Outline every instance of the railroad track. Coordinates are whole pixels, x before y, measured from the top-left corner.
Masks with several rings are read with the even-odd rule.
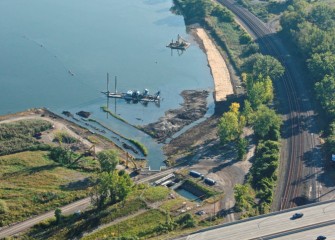
[[[296,82],[299,79],[295,79],[292,73],[293,69],[286,61],[283,56],[273,37],[273,32],[262,22],[256,17],[244,8],[237,6],[232,2],[227,0],[218,0],[218,2],[222,4],[232,11],[254,35],[259,41],[263,53],[271,55],[277,58],[285,68],[285,74],[274,84],[281,85],[282,89],[283,89],[280,94],[282,99],[286,98],[287,102],[288,111],[286,127],[290,135],[287,139],[286,149],[284,146],[281,152],[281,160],[287,162],[287,171],[283,179],[284,189],[280,194],[280,202],[279,210],[290,208],[296,206],[295,200],[303,193],[303,155],[309,150],[313,148],[314,136],[309,134],[303,130],[302,126],[305,126],[304,119],[313,115],[308,112],[302,111],[302,101],[297,92]],[[316,189],[315,177],[312,180],[312,188]],[[315,169],[309,169],[309,172],[315,172]],[[316,198],[314,189],[312,198]]]

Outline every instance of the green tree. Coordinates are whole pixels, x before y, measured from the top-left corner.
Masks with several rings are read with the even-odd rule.
[[[271,79],[276,80],[283,75],[285,70],[281,63],[278,60],[271,56],[267,55],[262,55],[261,57],[257,58],[254,64],[253,65],[253,71],[252,69],[253,76],[257,76],[261,75],[266,77],[270,77]]]
[[[235,208],[236,210],[237,211],[249,210],[253,207],[254,203],[253,197],[252,196],[250,192],[251,192],[251,190],[250,186],[246,184],[244,185],[240,184],[236,184],[234,187]]]
[[[321,80],[327,75],[335,76],[335,55],[331,52],[328,51],[324,53],[317,53],[312,55],[310,59],[307,60],[308,68],[313,77],[315,78],[314,81],[319,81]]]
[[[196,220],[193,217],[190,213],[188,213],[180,217],[177,221],[177,223],[185,228],[195,227],[197,224]]]
[[[220,21],[227,22],[233,22],[234,20],[234,15],[226,8],[221,5],[217,4],[216,4],[214,8],[212,10],[211,15],[216,16]]]
[[[52,148],[49,154],[49,156],[51,159],[64,165],[69,164],[71,163],[73,159],[73,155],[72,151],[69,150],[63,147],[55,147],[53,148]]]
[[[228,143],[230,141],[234,141],[238,138],[242,131],[244,126],[245,126],[245,117],[240,114],[239,111],[239,104],[235,103],[232,103],[231,107],[229,112],[224,113],[219,122],[218,130],[218,134],[221,142],[224,144]]]
[[[101,171],[111,173],[115,170],[116,167],[119,162],[118,154],[116,151],[112,150],[106,150],[99,152],[97,155],[97,157],[101,167]]]
[[[239,160],[243,160],[244,157],[247,152],[248,142],[246,139],[240,137],[237,143],[238,158]]]
[[[250,124],[253,122],[253,118],[254,112],[252,107],[250,101],[246,100],[244,102],[244,106],[242,114],[245,116],[246,120],[247,123]]]
[[[322,4],[314,6],[308,16],[309,21],[316,25],[317,25],[317,27],[323,30],[329,30],[335,27],[335,9],[331,8],[328,4]]]
[[[334,76],[332,76],[326,75],[321,81],[316,83],[315,87],[318,98],[321,102],[322,107],[324,108],[331,117],[335,117],[335,80]]]
[[[62,221],[62,210],[59,208],[57,208],[54,213],[55,215],[57,225],[58,223],[59,225]]]
[[[277,133],[279,132],[282,122],[281,118],[277,115],[275,111],[271,109],[264,105],[261,105],[255,113],[255,118],[253,124],[253,128],[254,130],[256,135],[264,139],[265,138],[275,140],[277,140],[278,135]]]
[[[247,58],[245,62],[244,62],[242,66],[242,70],[248,73],[251,73],[253,78],[255,78],[255,79],[259,76],[269,77],[274,80],[276,80],[283,75],[285,70],[281,63],[278,60],[271,56],[267,55],[258,54],[254,54]]]
[[[99,174],[96,188],[95,188],[91,194],[92,201],[98,208],[102,208],[106,201],[109,197],[111,205],[118,202],[124,201],[132,189],[133,183],[128,174],[119,174],[107,172],[103,172]]]
[[[253,109],[257,109],[261,104],[270,103],[273,99],[273,87],[271,79],[269,77],[263,78],[260,75],[258,79],[255,83],[250,77],[247,81],[251,81],[253,83],[248,83],[247,85],[248,99],[250,102]]]

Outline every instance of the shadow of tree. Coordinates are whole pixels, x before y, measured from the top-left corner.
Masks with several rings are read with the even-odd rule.
[[[20,170],[15,172],[7,173],[3,174],[3,175],[0,179],[7,179],[13,177],[17,177],[23,175],[30,175],[34,174],[38,172],[46,171],[50,171],[60,166],[57,164],[50,164],[48,165],[38,166],[25,169]]]

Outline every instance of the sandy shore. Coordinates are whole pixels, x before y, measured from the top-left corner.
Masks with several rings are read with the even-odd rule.
[[[212,41],[207,34],[204,29],[200,28],[196,28],[195,31],[198,37],[202,42],[207,55],[208,62],[209,64],[214,81],[214,100],[217,102],[226,100],[228,95],[234,94],[233,87],[231,81],[229,72],[226,63],[224,59]]]

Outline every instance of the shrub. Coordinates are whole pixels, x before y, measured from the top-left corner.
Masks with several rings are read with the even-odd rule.
[[[8,212],[8,208],[6,202],[4,200],[0,200],[0,214],[3,214]]]

